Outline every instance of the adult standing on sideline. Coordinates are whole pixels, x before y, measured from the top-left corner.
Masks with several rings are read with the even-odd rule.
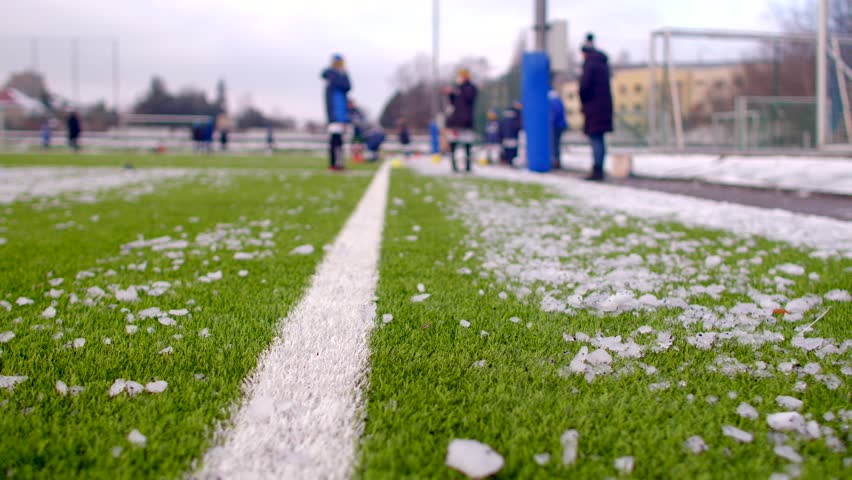
[[[550,119],[552,146],[552,168],[556,170],[561,169],[561,139],[564,132],[569,128],[565,116],[565,108],[560,96],[556,90],[551,90],[548,94],[550,105]]]
[[[613,131],[613,106],[610,82],[610,72],[607,56],[593,45],[594,37],[590,33],[581,50],[584,58],[583,71],[580,83],[579,93],[584,117],[584,133],[588,136],[593,154],[593,170],[586,180],[600,181],[604,180],[604,161],[606,153],[605,134]]]
[[[471,150],[475,137],[473,129],[474,125],[474,107],[478,93],[477,89],[470,79],[470,73],[468,69],[462,67],[458,72],[455,86],[445,88],[445,93],[448,97],[451,110],[446,123],[450,145],[450,155],[452,168],[454,172],[458,171],[455,160],[456,147],[460,144],[464,145],[466,171],[471,172]]]
[[[411,157],[411,138],[409,129],[407,123],[407,122],[404,118],[399,120],[398,125],[398,130],[399,142],[402,148],[403,154],[406,158]]]
[[[328,122],[329,144],[329,170],[342,170],[342,156],[343,136],[345,132],[346,124],[350,123],[347,95],[351,88],[351,84],[345,68],[343,56],[336,54],[332,56],[331,66],[322,71],[321,77],[326,81],[325,95],[326,109]]]
[[[79,138],[82,132],[80,121],[76,111],[72,110],[69,115],[67,122],[68,138],[69,146],[74,152],[79,151]]]

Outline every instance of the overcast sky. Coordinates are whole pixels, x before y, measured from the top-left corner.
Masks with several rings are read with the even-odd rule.
[[[70,97],[71,90],[70,43],[61,37],[81,36],[81,99],[104,98],[112,102],[110,37],[120,39],[120,99],[123,107],[130,105],[146,88],[153,74],[162,75],[171,91],[189,85],[204,89],[212,96],[216,79],[225,78],[232,110],[248,101],[268,112],[292,115],[302,119],[323,119],[322,86],[318,76],[332,52],[344,53],[354,86],[352,96],[364,104],[372,115],[377,115],[392,90],[391,78],[396,67],[420,52],[431,53],[431,0],[3,0],[0,21],[0,80],[33,64],[29,38],[40,37],[37,60],[52,89]],[[743,29],[777,31],[771,6],[795,0],[549,0],[548,18],[569,20],[570,44],[575,49],[587,30],[597,33],[599,47],[614,55],[627,50],[634,61],[646,60],[649,31],[665,26]],[[532,23],[533,0],[441,0],[441,62],[451,62],[467,55],[485,55],[498,73],[506,67],[519,33]],[[712,57],[720,45],[681,47],[689,56]]]

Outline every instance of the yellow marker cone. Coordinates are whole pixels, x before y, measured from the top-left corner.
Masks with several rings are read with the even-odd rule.
[[[437,154],[433,154],[432,157],[432,162],[436,164],[440,163],[441,159],[441,155]]]
[[[399,168],[403,166],[403,163],[401,159],[397,158],[396,158],[391,161],[391,167],[394,168]]]
[[[486,158],[480,158],[479,161],[479,165],[485,166],[488,165],[488,159]]]

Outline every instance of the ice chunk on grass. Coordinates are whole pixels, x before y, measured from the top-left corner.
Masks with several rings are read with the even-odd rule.
[[[759,414],[757,410],[752,406],[748,403],[742,402],[738,406],[736,411],[738,415],[744,418],[755,420],[759,418]]]
[[[796,398],[790,396],[779,395],[775,399],[777,405],[782,408],[790,410],[794,410],[799,411],[803,406],[803,402]]]
[[[788,263],[777,265],[776,269],[786,274],[794,276],[800,276],[804,274],[806,270],[802,266],[794,264]]]
[[[165,391],[168,385],[167,381],[157,381],[151,382],[145,385],[145,390],[150,393],[161,393]]]
[[[110,388],[108,392],[109,396],[113,397],[118,395],[125,390],[126,385],[126,381],[123,379],[116,379]]]
[[[176,325],[177,322],[173,319],[169,317],[159,317],[158,319],[158,323],[165,326],[172,326]]]
[[[824,295],[824,298],[831,301],[843,302],[847,302],[852,301],[852,296],[849,292],[845,290],[836,289],[828,292]]]
[[[614,467],[620,472],[624,474],[629,474],[634,470],[635,466],[635,461],[634,457],[630,456],[626,456],[615,459],[614,463]]]
[[[701,436],[696,435],[688,438],[684,443],[684,448],[692,453],[697,455],[707,451],[709,447]]]
[[[465,320],[460,320],[460,326],[464,327],[465,328],[469,328],[471,324],[470,323],[469,321]]]
[[[776,445],[774,448],[774,453],[778,456],[787,460],[794,463],[801,463],[803,459],[791,446],[785,445]]]
[[[290,255],[308,255],[313,254],[315,250],[314,246],[309,244],[305,244],[297,247],[290,251]]]
[[[420,303],[424,301],[429,298],[430,298],[431,294],[426,293],[422,293],[422,294],[415,295],[411,297],[411,302],[416,303]]]
[[[714,256],[710,256],[705,259],[705,266],[708,268],[713,268],[719,266],[722,262],[722,258],[718,256],[712,255]]]
[[[743,443],[751,443],[753,440],[753,435],[738,428],[730,425],[726,425],[722,427],[723,435],[733,439],[738,442]]]
[[[140,432],[136,429],[133,429],[127,436],[128,441],[135,446],[142,448],[146,446],[147,442],[147,438]]]
[[[59,380],[57,380],[55,384],[55,388],[58,394],[62,396],[63,396],[67,395],[68,391],[68,387],[67,386],[63,381]]]
[[[13,390],[16,385],[28,379],[28,376],[6,376],[0,375],[0,388],[4,388],[8,390]]]
[[[566,466],[575,464],[578,456],[579,436],[579,432],[574,429],[570,429],[562,433],[560,439],[560,443],[563,451],[562,456],[562,464]]]
[[[449,444],[445,461],[447,466],[460,472],[472,479],[480,479],[488,477],[495,474],[501,470],[504,464],[504,460],[502,456],[486,444],[474,440],[466,439],[454,439]]]
[[[144,386],[138,382],[132,381],[127,381],[125,385],[125,389],[127,393],[131,396],[135,396],[135,395],[144,391]]]
[[[55,308],[53,306],[49,306],[42,312],[41,316],[45,318],[50,319],[55,317],[57,312]]]
[[[767,416],[767,423],[770,428],[776,431],[783,432],[788,432],[792,431],[803,432],[805,431],[805,419],[799,412],[780,412],[778,413],[774,413]]]
[[[7,331],[5,332],[0,333],[0,343],[7,343],[15,337],[15,333],[11,331]]]

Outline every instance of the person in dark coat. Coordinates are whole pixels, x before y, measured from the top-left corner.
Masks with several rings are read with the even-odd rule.
[[[321,78],[326,82],[325,95],[326,110],[328,122],[329,142],[329,170],[342,170],[342,156],[343,136],[345,132],[346,126],[350,122],[347,95],[351,88],[350,80],[346,71],[343,57],[336,53],[332,58],[331,66],[321,72]]]
[[[556,90],[551,90],[548,94],[550,105],[550,119],[552,146],[552,168],[557,170],[561,169],[561,139],[564,132],[569,128],[565,116],[565,109],[561,98]]]
[[[450,145],[451,164],[454,172],[458,171],[455,160],[455,152],[458,145],[463,144],[465,151],[466,171],[471,172],[471,150],[475,137],[473,129],[474,125],[474,108],[478,92],[476,86],[471,82],[469,70],[463,68],[458,71],[456,85],[445,89],[449,101],[450,113],[446,123]]]
[[[407,123],[405,119],[400,119],[399,124],[399,128],[398,133],[400,145],[401,145],[403,150],[403,154],[407,157],[411,156],[411,151],[410,147],[411,141],[410,132]]]
[[[487,113],[487,121],[485,131],[485,152],[486,158],[489,163],[494,163],[497,161],[500,154],[500,126],[497,114],[495,110],[489,110]]]
[[[67,120],[67,125],[69,146],[74,152],[79,151],[79,138],[82,131],[80,122],[76,111],[71,111]]]
[[[501,156],[501,161],[509,166],[513,166],[515,158],[517,157],[519,145],[519,135],[522,128],[522,115],[521,110],[522,106],[519,101],[514,101],[513,106],[503,110],[499,124],[499,132],[502,149]]]
[[[588,43],[594,42],[587,37],[587,43],[583,45],[582,52],[584,57],[583,72],[580,81],[579,93],[584,117],[584,133],[588,136],[593,153],[593,169],[587,180],[599,181],[604,179],[604,161],[606,153],[605,140],[605,134],[613,131],[613,104],[610,83],[610,72],[607,56]]]

